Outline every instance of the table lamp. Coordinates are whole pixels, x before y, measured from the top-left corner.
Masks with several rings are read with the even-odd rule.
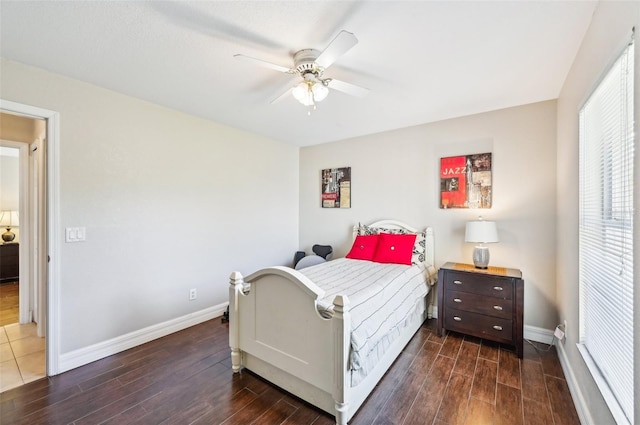
[[[6,210],[0,212],[0,227],[5,227],[6,231],[2,235],[2,240],[6,243],[12,242],[15,238],[15,234],[11,230],[12,227],[18,227],[19,223],[18,216],[18,211],[12,211]]]
[[[477,221],[471,221],[466,223],[465,242],[480,243],[476,245],[473,252],[473,262],[476,268],[481,269],[487,269],[489,263],[490,255],[488,247],[484,246],[485,243],[494,243],[499,242],[496,224],[492,221],[484,221],[481,216]]]

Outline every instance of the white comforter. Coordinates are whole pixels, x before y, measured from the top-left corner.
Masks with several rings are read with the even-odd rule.
[[[352,326],[351,341],[350,369],[364,376],[392,341],[416,314],[422,314],[425,307],[424,299],[435,276],[435,271],[433,267],[375,263],[375,262],[342,258],[318,265],[298,270],[326,292],[318,307],[331,315],[333,298],[339,294],[347,296],[350,302],[351,326]],[[352,385],[358,384],[352,381]]]

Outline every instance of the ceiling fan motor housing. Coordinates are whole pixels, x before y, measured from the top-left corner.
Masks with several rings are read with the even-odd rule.
[[[294,54],[294,66],[296,71],[302,76],[308,73],[313,73],[316,77],[320,77],[324,71],[324,69],[315,63],[316,60],[320,54],[319,50],[311,49],[304,49],[299,51]]]

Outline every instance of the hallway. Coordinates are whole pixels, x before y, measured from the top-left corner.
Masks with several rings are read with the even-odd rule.
[[[36,324],[32,323],[21,325],[17,323],[12,324],[0,327],[0,392],[2,392],[45,377],[45,338],[41,338],[37,336]]]

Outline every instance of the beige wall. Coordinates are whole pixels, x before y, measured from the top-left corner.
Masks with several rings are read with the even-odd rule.
[[[464,242],[465,221],[476,219],[478,215],[497,222],[501,242],[490,246],[492,265],[521,268],[525,281],[525,325],[552,330],[557,323],[555,268],[556,154],[556,105],[554,100],[465,117],[301,149],[300,158],[300,246],[308,252],[314,243],[333,244],[337,256],[346,254],[351,244],[350,227],[357,223],[389,218],[398,219],[416,227],[433,226],[435,233],[437,266],[449,261],[471,262],[472,245]],[[439,159],[445,156],[493,152],[493,208],[481,210],[439,210]],[[352,209],[321,209],[320,204],[320,169],[350,166],[352,171]]]
[[[17,211],[19,206],[19,160],[18,156],[0,155],[0,211],[5,210],[13,210]],[[13,149],[17,152],[18,152],[18,149]]]
[[[0,139],[19,142],[32,143],[38,139],[42,139],[45,135],[46,129],[44,120],[25,117],[0,112]]]
[[[618,56],[629,39],[632,27],[640,30],[640,2],[614,2],[606,1],[599,3],[583,43],[565,83],[558,101],[557,202],[557,238],[558,242],[557,257],[557,301],[560,319],[568,321],[567,338],[563,346],[565,355],[580,392],[579,398],[588,409],[589,423],[601,425],[615,423],[576,347],[579,335],[578,239],[578,110],[608,66]],[[636,65],[636,141],[640,120],[640,101],[638,94],[640,83],[640,40],[636,31],[635,49]],[[640,356],[636,355],[635,374],[636,395],[640,387]],[[640,291],[636,291],[635,314],[635,335],[638,336],[639,295]],[[635,400],[636,423],[640,422],[638,396]],[[636,212],[640,197],[636,186]],[[635,345],[637,352],[640,338],[636,338]],[[638,266],[637,256],[640,249],[636,249],[636,271]]]
[[[257,135],[237,130],[38,69],[3,60],[0,64],[0,98],[55,111],[60,113],[60,227],[86,227],[86,243],[60,243],[60,347],[63,354],[226,302],[228,298],[228,276],[234,270],[249,273],[267,265],[290,263],[298,243],[298,149]],[[188,301],[189,288],[197,288],[198,300]]]

